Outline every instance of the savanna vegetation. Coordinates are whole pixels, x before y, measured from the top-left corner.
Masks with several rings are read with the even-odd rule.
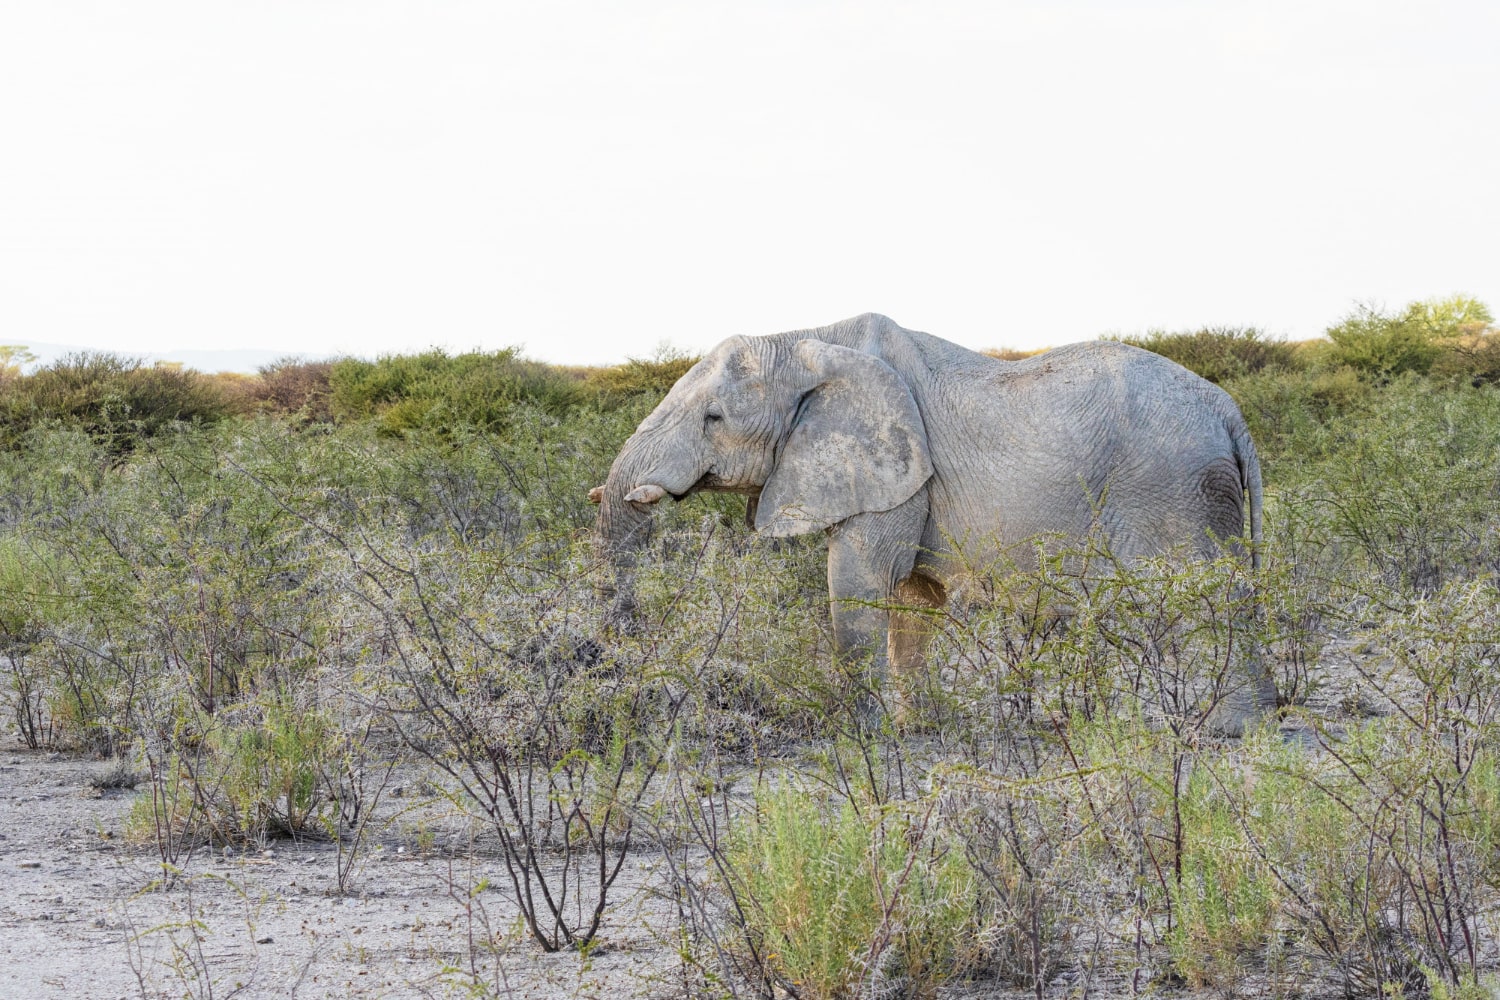
[[[832,662],[818,540],[752,542],[736,497],[700,497],[659,511],[640,585],[641,625],[620,631],[603,620],[587,498],[621,442],[692,360],[668,354],[610,369],[567,370],[528,361],[513,351],[276,363],[253,377],[211,376],[104,355],[78,355],[23,375],[12,351],[0,363],[0,670],[15,740],[122,759],[140,778],[130,833],[170,874],[190,872],[203,846],[260,845],[283,836],[333,840],[343,889],[359,882],[361,852],[382,835],[378,807],[393,768],[419,773],[434,796],[471,818],[537,949],[588,949],[609,938],[609,895],[630,852],[658,852],[678,909],[683,991],[699,996],[926,996],[965,980],[1047,996],[1206,987],[1228,994],[1484,996],[1493,986],[1500,936],[1500,337],[1484,304],[1457,296],[1391,312],[1360,307],[1313,343],[1285,344],[1250,328],[1127,337],[1220,383],[1240,402],[1261,450],[1269,500],[1263,571],[1251,590],[1241,563],[1119,565],[1111,575],[1070,575],[1077,561],[1049,554],[1036,572],[990,579],[985,599],[938,611],[931,672],[878,693],[919,707],[902,729],[861,726],[848,695],[852,666]],[[1258,648],[1277,681],[1282,715],[1243,740],[1220,739],[1207,720],[1244,647]]]

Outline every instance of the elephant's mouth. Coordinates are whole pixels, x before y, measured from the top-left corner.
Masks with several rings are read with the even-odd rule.
[[[668,493],[674,501],[681,501],[699,492],[719,489],[717,477],[709,473],[704,475],[682,492],[678,493]]]
[[[711,472],[704,475],[685,492],[675,498],[680,499],[700,491],[725,492],[741,494],[751,496],[759,495],[762,486],[757,484],[732,483],[721,478],[716,474]]]
[[[685,489],[679,492],[664,489],[665,496],[669,497],[674,501],[681,501],[701,491],[713,491],[721,488],[717,479],[711,472],[702,476]]]

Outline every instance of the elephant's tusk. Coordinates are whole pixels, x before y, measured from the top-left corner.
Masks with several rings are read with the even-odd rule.
[[[662,486],[654,484],[645,484],[636,488],[625,495],[624,499],[630,502],[651,504],[655,503],[668,494]]]
[[[593,488],[588,491],[588,498],[590,502],[596,505],[602,503],[604,495],[605,486],[601,485]]]

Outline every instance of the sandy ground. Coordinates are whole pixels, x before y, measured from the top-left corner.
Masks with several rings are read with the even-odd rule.
[[[516,910],[498,885],[469,896],[481,879],[503,879],[502,864],[494,857],[448,857],[389,836],[357,867],[352,893],[338,895],[334,845],[277,841],[265,855],[195,854],[170,892],[151,889],[163,871],[155,849],[126,843],[121,831],[136,791],[96,789],[90,781],[109,765],[58,754],[0,751],[0,998],[249,997],[401,997],[477,995],[464,988],[473,939],[485,964],[486,994],[523,998],[680,996],[672,938],[678,922],[671,903],[652,894],[659,856],[650,851],[631,856],[615,890],[603,942],[586,959],[574,952],[545,955],[516,927]],[[485,948],[486,926],[500,938],[498,956]]]
[[[355,866],[350,892],[337,893],[337,851],[330,842],[278,840],[267,851],[245,854],[199,851],[182,866],[184,873],[166,892],[158,887],[163,869],[154,846],[128,842],[123,828],[138,791],[95,787],[112,764],[63,754],[0,749],[0,998],[308,997],[683,997],[683,971],[676,952],[677,913],[664,891],[660,853],[648,847],[632,853],[615,887],[599,943],[586,957],[572,951],[544,954],[520,925],[501,861],[481,846],[450,805],[424,806],[406,796],[397,811],[427,814],[417,823],[380,823],[381,837]],[[1317,691],[1312,713],[1334,719],[1360,694],[1348,676]],[[944,989],[949,999],[999,995],[994,984],[968,984]],[[1293,742],[1311,738],[1305,724],[1290,722],[1282,731]],[[1049,986],[1049,995],[1066,996],[1074,989],[1066,975]],[[1112,984],[1098,982],[1090,992],[1108,994]],[[471,979],[477,959],[483,983]]]

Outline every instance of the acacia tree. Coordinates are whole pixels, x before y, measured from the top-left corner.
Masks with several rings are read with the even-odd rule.
[[[19,375],[23,365],[37,360],[36,355],[23,345],[0,345],[0,380]]]
[[[1443,354],[1460,346],[1465,339],[1480,338],[1487,332],[1493,317],[1486,305],[1471,296],[1455,295],[1412,302],[1401,313],[1390,313],[1377,306],[1363,303],[1326,332],[1333,345],[1329,358],[1336,364],[1345,365],[1379,379],[1385,379],[1407,372],[1428,373]]]
[[[1478,299],[1462,293],[1410,303],[1402,315],[1403,320],[1421,330],[1434,342],[1480,335],[1487,333],[1494,319],[1490,309]]]

